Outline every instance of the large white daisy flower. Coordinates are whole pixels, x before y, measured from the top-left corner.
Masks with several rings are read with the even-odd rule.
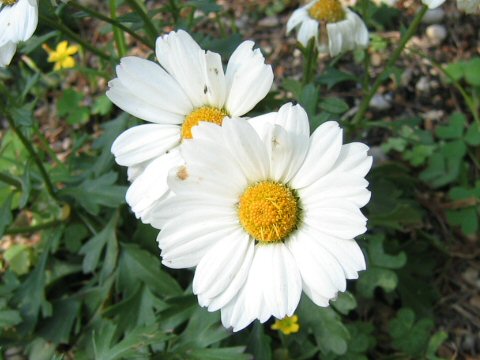
[[[37,0],[0,0],[0,67],[4,67],[10,64],[16,50],[17,43],[28,40],[31,37],[37,26],[38,20],[38,7]]]
[[[320,52],[329,52],[331,56],[336,56],[342,52],[367,47],[369,42],[369,35],[367,27],[361,18],[355,13],[349,9],[343,6],[339,0],[315,0],[294,11],[287,23],[287,34],[295,28],[298,28],[297,35],[297,39],[303,46],[307,46],[310,39],[314,38]],[[326,26],[326,35],[324,30]]]
[[[471,14],[476,13],[480,13],[480,0],[457,0],[457,5],[459,9],[467,13]]]
[[[181,165],[183,161],[178,149],[183,139],[189,139],[192,135],[192,128],[202,121],[206,121],[221,124],[224,117],[240,117],[252,109],[269,91],[273,82],[273,74],[271,66],[265,64],[265,60],[259,49],[253,50],[254,42],[246,41],[239,45],[232,55],[224,72],[221,59],[219,54],[202,50],[189,34],[181,30],[158,38],[156,45],[156,54],[159,64],[136,57],[124,57],[117,69],[117,77],[109,83],[107,94],[111,101],[127,112],[151,123],[141,125],[128,129],[117,138],[112,147],[117,163],[129,167],[129,178],[133,181],[127,193],[127,201],[137,216],[148,224],[150,210],[170,195],[166,178],[171,167]]]
[[[326,307],[337,292],[346,290],[346,279],[356,279],[358,271],[366,269],[362,251],[352,238],[366,232],[366,219],[359,210],[370,200],[370,193],[366,188],[368,183],[364,178],[373,161],[367,154],[368,147],[361,143],[342,144],[342,131],[336,122],[323,123],[310,137],[307,115],[299,105],[286,104],[278,112],[257,117],[247,121],[225,118],[222,127],[204,122],[194,129],[194,138],[184,143],[181,149],[187,165],[171,171],[169,182],[174,194],[155,214],[154,223],[161,228],[158,238],[164,265],[173,268],[196,267],[192,290],[198,295],[199,303],[212,311],[220,309],[223,325],[238,331],[257,319],[264,322],[272,316],[279,319],[292,315],[298,304],[302,290],[318,305]]]
[[[424,4],[430,9],[434,9],[442,5],[445,1],[446,0],[422,0],[423,4]]]

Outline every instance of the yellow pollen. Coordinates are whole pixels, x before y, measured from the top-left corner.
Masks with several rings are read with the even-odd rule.
[[[212,107],[208,106],[204,106],[196,109],[187,116],[182,126],[182,139],[192,139],[192,128],[197,125],[202,121],[210,122],[221,126],[223,120],[228,114],[225,110]]]
[[[308,10],[311,17],[319,21],[323,21],[329,23],[335,23],[345,19],[346,16],[345,11],[339,0],[320,0]]]
[[[6,6],[10,6],[15,4],[18,0],[0,0],[0,3],[2,3]]]
[[[263,181],[247,188],[240,198],[239,207],[239,219],[244,229],[254,238],[260,242],[268,243],[281,241],[287,237],[297,226],[300,212],[297,199],[292,190],[283,184],[272,181]]]

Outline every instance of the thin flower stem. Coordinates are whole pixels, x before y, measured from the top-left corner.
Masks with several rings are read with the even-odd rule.
[[[27,227],[11,228],[6,230],[4,234],[9,235],[22,234],[31,233],[42,230],[54,227],[63,223],[65,221],[63,220],[56,219],[51,221],[36,225]]]
[[[311,38],[309,41],[306,48],[303,49],[304,59],[304,65],[303,80],[301,84],[306,85],[311,82],[317,62],[318,55],[316,46],[315,39]]]
[[[7,184],[11,185],[17,188],[17,189],[21,189],[22,187],[22,186],[21,182],[11,176],[4,173],[0,173],[0,181]]]
[[[111,18],[104,15],[96,11],[84,6],[73,0],[70,0],[67,4],[79,10],[83,11],[91,16],[110,24],[115,27],[129,34],[134,38],[150,48],[154,50],[154,43],[146,39],[139,35],[133,30],[124,25],[115,18]]]
[[[113,31],[116,45],[118,54],[121,58],[125,56],[127,51],[126,50],[126,43],[124,34],[121,30],[116,27],[113,27]],[[116,0],[109,0],[110,12],[111,18],[115,21],[117,17],[116,12]]]
[[[55,200],[57,197],[56,190],[39,156],[33,147],[31,143],[24,135],[16,125],[14,121],[10,115],[7,111],[2,104],[1,110],[6,118],[11,128],[19,138],[23,145],[27,150],[33,159],[40,172],[46,186],[48,192]]]
[[[366,121],[365,114],[368,109],[371,100],[378,90],[380,86],[385,80],[386,76],[399,58],[407,43],[415,33],[428,9],[424,4],[421,9],[417,14],[402,38],[399,45],[395,50],[381,74],[377,78],[367,94],[362,101],[359,107],[359,109],[352,121],[353,124],[360,128],[364,126]]]
[[[158,32],[156,28],[148,15],[143,8],[138,2],[137,0],[127,0],[127,1],[131,8],[137,12],[137,13],[142,19],[144,23],[145,27],[145,31],[148,35],[151,40],[154,42],[158,35]]]
[[[113,60],[118,61],[116,57],[106,53],[87,43],[79,36],[67,27],[62,24],[47,17],[41,14],[40,13],[39,17],[41,21],[52,28],[57,29],[72,40],[82,45],[86,49],[103,59],[109,61]]]

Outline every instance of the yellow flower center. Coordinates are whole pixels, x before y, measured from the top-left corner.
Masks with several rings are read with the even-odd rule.
[[[2,3],[6,6],[10,6],[15,4],[18,0],[0,0],[0,3]]]
[[[345,11],[339,0],[320,0],[308,10],[311,17],[319,21],[323,21],[329,23],[335,23],[345,19],[346,15]]]
[[[271,327],[271,329],[281,331],[283,334],[288,335],[298,332],[300,328],[300,326],[298,323],[298,316],[296,315],[292,315],[294,316],[288,317],[288,316],[280,320],[276,320],[274,324]]]
[[[239,219],[244,229],[254,238],[260,242],[267,243],[280,241],[286,238],[296,227],[298,223],[300,212],[298,201],[293,191],[283,184],[272,181],[263,181],[247,188],[240,198],[239,207]]]
[[[192,139],[192,128],[197,125],[202,121],[210,122],[218,125],[222,125],[223,120],[228,114],[225,110],[212,107],[208,106],[204,106],[196,109],[187,116],[182,126],[182,132],[181,130],[182,139]]]

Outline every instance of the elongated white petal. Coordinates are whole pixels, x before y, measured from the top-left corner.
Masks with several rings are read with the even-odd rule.
[[[301,24],[297,35],[297,40],[305,47],[307,46],[310,40],[311,39],[315,39],[316,42],[319,36],[318,32],[319,32],[318,26],[319,28],[318,22],[310,18],[306,18]]]
[[[225,107],[231,116],[235,117],[242,116],[252,109],[261,100],[267,95],[273,83],[273,72],[271,66],[265,64],[265,59],[259,49],[253,50],[254,43],[251,41],[245,41],[235,50],[230,59],[227,68],[225,77],[227,86],[227,95]]]
[[[337,123],[333,122],[327,122],[319,126],[312,135],[305,160],[300,168],[291,182],[291,186],[297,189],[307,186],[331,170],[339,156],[342,145],[342,132]]]
[[[5,44],[0,46],[0,67],[4,67],[10,64],[11,61],[15,53],[16,49],[16,44],[10,41],[5,43]]]
[[[134,166],[155,158],[176,147],[180,144],[180,130],[179,126],[174,125],[146,124],[133,127],[122,133],[113,143],[111,150],[115,157],[118,164],[125,166]]]

